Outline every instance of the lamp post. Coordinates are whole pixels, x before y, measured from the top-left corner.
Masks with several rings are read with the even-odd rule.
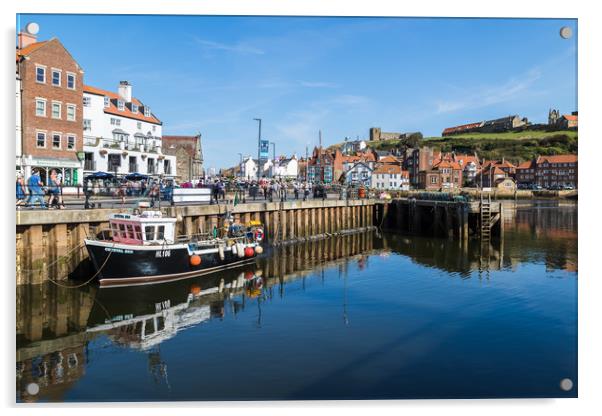
[[[239,152],[238,155],[240,156],[239,173],[239,177],[241,177],[241,179],[243,175],[242,174],[243,157],[242,153]]]
[[[255,118],[252,120],[258,121],[258,156],[257,160],[258,166],[257,179],[259,179],[259,173],[260,159],[261,153],[260,155],[261,149],[261,129],[262,119],[260,118]]]
[[[275,165],[276,161],[275,154],[275,149],[276,145],[275,142],[270,142],[270,146],[271,144],[273,147],[273,156],[272,171],[272,175],[270,176],[274,177],[275,175]]]

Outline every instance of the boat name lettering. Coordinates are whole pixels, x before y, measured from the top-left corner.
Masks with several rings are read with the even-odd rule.
[[[133,254],[133,250],[125,249],[114,248],[110,247],[106,247],[104,251],[113,252],[124,254]]]

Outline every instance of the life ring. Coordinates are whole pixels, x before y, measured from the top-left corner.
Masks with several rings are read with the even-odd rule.
[[[257,241],[261,241],[262,240],[264,236],[263,231],[262,229],[256,229],[254,235],[255,240]]]

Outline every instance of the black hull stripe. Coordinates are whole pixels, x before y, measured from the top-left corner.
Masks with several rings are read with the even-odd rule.
[[[203,275],[217,271],[222,270],[239,267],[249,263],[254,262],[257,258],[251,258],[231,263],[210,268],[181,273],[151,276],[143,276],[123,278],[103,278],[99,281],[101,287],[120,286],[131,286],[165,282],[179,280]]]

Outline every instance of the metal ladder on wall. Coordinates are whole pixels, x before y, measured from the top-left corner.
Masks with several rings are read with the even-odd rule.
[[[488,192],[486,197],[481,193],[480,213],[481,243],[484,244],[489,244],[491,237],[491,196]]]

